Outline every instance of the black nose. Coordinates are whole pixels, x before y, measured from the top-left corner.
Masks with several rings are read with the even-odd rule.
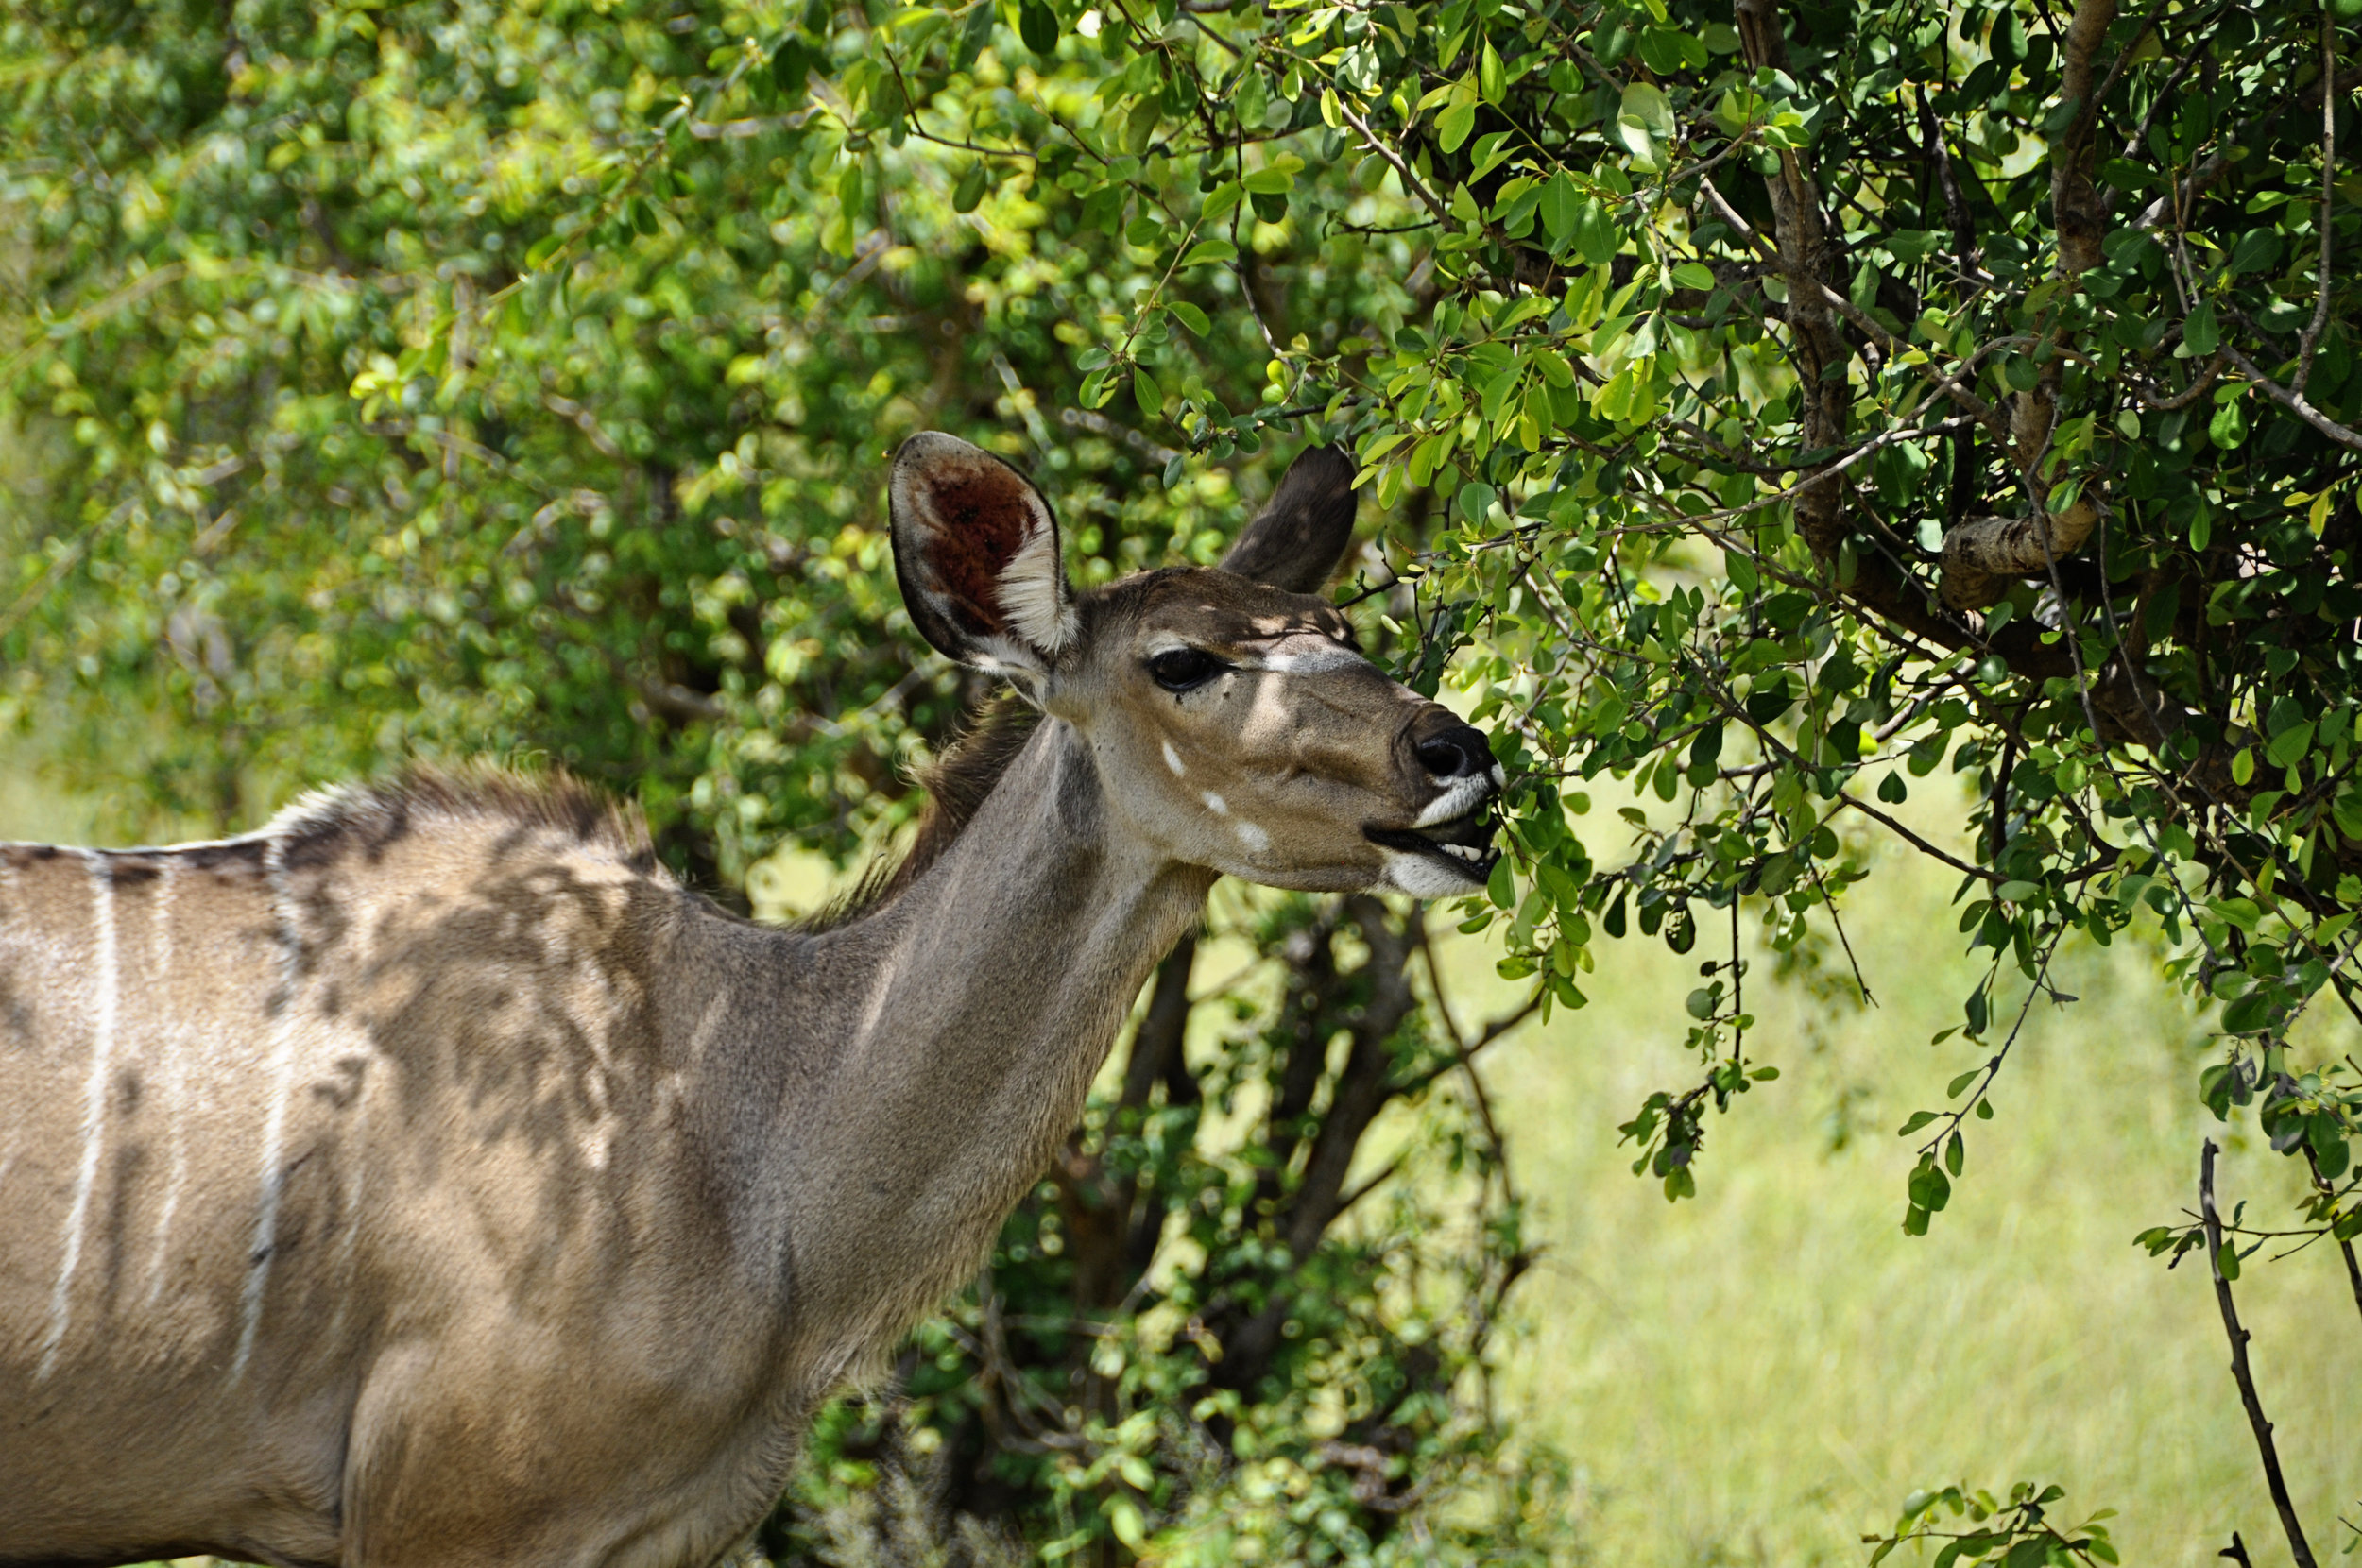
[[[1419,741],[1414,751],[1421,765],[1437,779],[1453,779],[1489,773],[1494,762],[1485,735],[1473,727],[1462,724]]]

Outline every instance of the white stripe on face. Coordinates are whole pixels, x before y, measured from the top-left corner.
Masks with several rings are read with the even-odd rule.
[[[1498,787],[1493,778],[1485,774],[1456,779],[1446,787],[1445,793],[1422,810],[1414,821],[1414,827],[1427,827],[1463,816],[1481,806],[1494,794]]]
[[[1369,662],[1363,656],[1342,644],[1323,639],[1303,638],[1288,639],[1295,646],[1282,646],[1265,655],[1243,656],[1238,661],[1244,667],[1292,674],[1308,674],[1367,666]]]

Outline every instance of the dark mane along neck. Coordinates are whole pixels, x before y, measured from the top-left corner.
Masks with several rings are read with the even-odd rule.
[[[1040,724],[1039,712],[1005,690],[985,704],[935,764],[919,780],[930,796],[907,853],[898,862],[881,857],[851,891],[804,922],[801,929],[815,933],[849,924],[898,897],[954,844]]]

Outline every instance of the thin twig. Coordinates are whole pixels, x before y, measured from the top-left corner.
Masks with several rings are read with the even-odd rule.
[[[2265,1415],[2251,1371],[2247,1348],[2251,1334],[2240,1325],[2230,1283],[2221,1268],[2222,1233],[2215,1197],[2214,1175],[2217,1147],[2210,1137],[2202,1142],[2199,1196],[2210,1273],[2232,1352],[2231,1368],[2258,1446],[2268,1486],[2298,1568],[2316,1568],[2315,1560],[2289,1495],[2272,1436],[2273,1426]]]
[[[2322,73],[2322,165],[2316,311],[2301,336],[2292,390],[2302,396],[2309,379],[2317,348],[2328,320],[2332,281],[2332,207],[2336,163],[2335,101],[2334,91],[2336,75],[2335,25],[2330,6],[2323,4],[2321,12]]]
[[[1997,871],[1970,864],[1943,851],[1894,818],[1840,789],[1837,795],[1840,805],[1849,806],[1887,827],[1921,851],[1949,866],[1981,881],[1994,885],[2005,879]]]
[[[2358,1311],[2362,1311],[2362,1260],[2358,1260],[2353,1242],[2345,1236],[2336,1236],[2338,1247],[2341,1252]],[[2336,1195],[2335,1185],[2322,1175],[2313,1150],[2307,1146],[2305,1155],[2311,1180],[2318,1191],[2334,1202]],[[2335,1235],[2336,1217],[2333,1212],[2331,1228],[2323,1234]]]
[[[2302,392],[2282,386],[2266,375],[2239,349],[2225,342],[2221,347],[2236,367],[2269,397],[2338,444],[2357,452],[2362,452],[2362,435],[2334,419],[2310,402]]]

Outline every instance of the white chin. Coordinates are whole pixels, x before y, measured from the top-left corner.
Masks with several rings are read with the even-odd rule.
[[[1425,898],[1459,896],[1476,892],[1484,885],[1482,881],[1421,853],[1380,847],[1386,862],[1378,885]]]

